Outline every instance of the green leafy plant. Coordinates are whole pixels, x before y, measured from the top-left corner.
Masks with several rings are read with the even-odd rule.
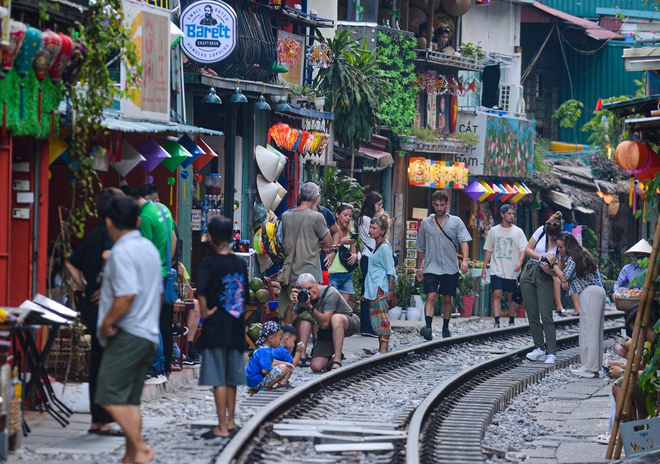
[[[474,286],[475,288],[475,278],[469,270],[466,274],[460,273],[459,276],[459,280],[458,289],[462,296],[473,296],[475,293]]]
[[[355,179],[345,175],[337,168],[329,166],[326,169],[325,175],[321,181],[323,196],[322,200],[324,205],[329,209],[334,212],[341,203],[347,203],[352,205],[356,211],[359,211],[365,195],[366,186],[362,185]]]
[[[395,32],[388,32],[378,31],[378,43],[380,50],[377,61],[379,74],[384,84],[377,89],[380,104],[378,109],[382,124],[388,127],[394,136],[408,133],[417,113],[416,104],[418,88],[413,85],[416,80],[414,61],[416,44],[416,38]]]
[[[459,45],[458,51],[463,57],[473,59],[478,61],[482,61],[485,57],[485,53],[479,41],[476,45],[470,42],[466,42]]]
[[[406,267],[403,262],[396,267],[397,279],[395,286],[397,301],[397,305],[404,308],[408,306],[410,298],[413,294],[414,286],[413,278],[408,277],[406,273]]]
[[[416,137],[421,140],[427,142],[432,142],[438,140],[442,135],[438,131],[434,129],[424,128],[417,128],[411,130],[411,135]]]
[[[584,103],[574,99],[569,99],[561,104],[557,110],[553,113],[552,118],[559,119],[560,126],[566,128],[574,128],[580,117],[582,112],[581,108],[584,108]]]
[[[460,141],[467,143],[471,147],[475,147],[479,144],[480,138],[477,133],[467,132],[461,133],[457,132],[448,136],[452,139]]]

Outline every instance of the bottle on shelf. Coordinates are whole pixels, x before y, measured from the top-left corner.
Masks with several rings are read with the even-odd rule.
[[[233,238],[235,242],[240,242],[241,238],[241,233],[238,221],[235,221],[234,223],[233,234]]]

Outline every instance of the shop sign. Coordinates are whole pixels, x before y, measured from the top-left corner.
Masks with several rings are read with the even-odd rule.
[[[470,175],[476,176],[480,176],[484,174],[484,144],[486,132],[486,119],[487,115],[483,113],[479,114],[467,113],[459,112],[457,130],[460,133],[471,133],[479,135],[479,142],[476,146],[472,147],[470,151],[467,155],[459,154],[454,155],[454,160],[465,164],[469,171]]]
[[[170,121],[170,55],[169,44],[170,14],[168,10],[144,3],[132,0],[123,0],[124,25],[130,32],[131,41],[135,44],[138,61],[142,63],[143,67],[139,89],[131,91],[130,96],[121,100],[121,109],[123,117],[166,121]],[[121,66],[121,87],[126,88],[126,66]]]
[[[191,59],[200,63],[215,63],[221,61],[230,55],[236,46],[236,27],[237,17],[235,11],[227,4],[223,2],[210,0],[199,0],[188,5],[181,14],[180,27],[184,34],[181,46],[186,55]]]
[[[469,172],[465,165],[461,162],[457,162],[433,160],[422,158],[411,158],[408,167],[410,185],[432,188],[447,188],[464,189],[467,184]]]

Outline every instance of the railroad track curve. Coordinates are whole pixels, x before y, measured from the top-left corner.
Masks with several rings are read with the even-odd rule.
[[[438,340],[363,360],[323,374],[263,404],[217,457],[216,462],[224,464],[285,462],[290,463],[322,463],[343,462],[406,463],[411,454],[410,445],[415,447],[418,463],[420,458],[421,447],[412,440],[413,434],[423,430],[426,419],[432,415],[432,409],[445,396],[453,394],[454,386],[470,376],[468,368],[485,369],[479,366],[508,362],[518,359],[533,348],[528,325],[512,327]],[[557,329],[577,333],[578,318],[568,318],[555,321]],[[577,335],[569,335],[560,343],[577,343]],[[619,315],[606,315],[606,325],[612,325]],[[605,330],[612,332],[620,330],[620,324]],[[444,393],[437,388],[443,384],[447,389]],[[418,412],[423,406],[427,413]],[[367,461],[359,458],[367,454]],[[327,453],[339,452],[342,456]]]

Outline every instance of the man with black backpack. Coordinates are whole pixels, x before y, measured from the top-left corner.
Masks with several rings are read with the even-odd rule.
[[[453,308],[452,299],[456,294],[459,280],[457,253],[459,244],[462,255],[462,261],[460,272],[464,274],[468,271],[469,249],[469,243],[472,239],[463,222],[460,218],[448,214],[449,202],[448,194],[443,190],[436,190],[432,196],[432,205],[435,213],[424,219],[420,226],[417,237],[417,252],[418,258],[416,279],[424,282],[424,289],[427,296],[425,307],[425,317],[426,325],[420,330],[420,334],[428,341],[432,340],[432,322],[435,309],[435,303],[438,292],[443,296],[442,304],[443,322],[442,334],[444,339],[450,337],[449,322]]]

